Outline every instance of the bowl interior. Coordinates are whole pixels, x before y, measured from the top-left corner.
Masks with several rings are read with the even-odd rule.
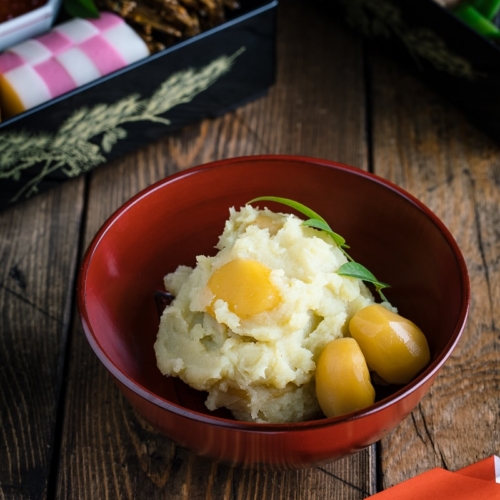
[[[336,232],[344,236],[354,259],[368,267],[379,279],[392,285],[386,295],[402,314],[417,323],[427,336],[433,360],[426,373],[437,370],[455,344],[465,321],[468,302],[468,285],[466,269],[458,247],[446,229],[428,209],[398,188],[356,169],[324,161],[313,162],[289,157],[257,157],[217,162],[170,177],[142,192],[114,214],[101,230],[88,250],[80,280],[80,310],[86,334],[100,359],[117,378],[129,387],[139,386],[163,400],[206,414],[203,395],[161,375],[157,368],[153,348],[159,321],[153,292],[163,289],[163,276],[182,264],[194,266],[197,254],[213,255],[230,206],[240,207],[252,198],[265,195],[282,196],[300,201],[322,215]],[[289,212],[287,207],[265,203],[269,208]],[[219,416],[229,416],[222,411]]]

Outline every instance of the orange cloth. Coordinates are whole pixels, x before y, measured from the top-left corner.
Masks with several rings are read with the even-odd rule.
[[[500,458],[493,456],[453,473],[438,467],[433,469],[370,497],[374,500],[483,500],[500,500],[500,484],[496,481],[500,481]]]

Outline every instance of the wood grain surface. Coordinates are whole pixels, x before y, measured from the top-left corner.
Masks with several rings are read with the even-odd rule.
[[[363,78],[360,61],[361,42],[343,30],[331,31],[318,14],[301,2],[290,2],[280,18],[278,83],[267,96],[219,119],[191,127],[180,134],[166,139],[117,164],[100,169],[92,175],[89,191],[85,245],[110,213],[132,195],[152,182],[178,170],[216,159],[232,156],[271,153],[308,154],[321,157],[342,157],[346,163],[366,164],[364,135]],[[64,433],[62,454],[64,458],[57,490],[59,498],[67,498],[77,490],[79,498],[133,498],[138,490],[146,497],[226,499],[363,498],[372,493],[371,454],[369,449],[351,458],[317,469],[294,472],[259,473],[213,464],[176,447],[153,431],[130,409],[92,353],[78,326],[71,358],[65,419],[68,425]],[[343,61],[343,79],[331,66],[322,64],[319,54],[311,60],[316,45],[337,48],[330,53]],[[305,46],[295,35],[295,28],[301,20],[314,27],[314,36],[308,38]],[[338,129],[341,122],[349,124],[332,138],[332,130]],[[313,83],[319,81],[328,87],[328,92]],[[302,76],[305,65],[310,71],[308,79]],[[87,488],[90,480],[94,482],[93,491]],[[323,125],[317,131],[317,122]],[[77,428],[82,434],[74,435]]]
[[[456,470],[478,460],[500,453],[500,406],[498,397],[500,386],[500,309],[500,167],[499,148],[467,123],[458,112],[421,83],[398,69],[395,63],[377,54],[372,62],[374,110],[372,120],[374,171],[408,190],[435,212],[453,234],[465,257],[471,280],[471,305],[468,324],[459,345],[443,368],[436,382],[416,410],[392,433],[381,442],[381,470],[383,474],[383,486],[387,487],[433,467]]]
[[[0,499],[195,499],[282,500],[364,499],[377,491],[437,466],[454,470],[500,451],[499,411],[500,311],[500,148],[466,123],[462,116],[430,90],[333,19],[327,17],[306,0],[285,0],[279,6],[277,83],[268,94],[220,118],[203,121],[94,171],[86,177],[71,181],[0,214],[0,329]],[[433,387],[415,411],[377,445],[327,466],[298,471],[258,472],[219,465],[193,455],[157,433],[132,410],[86,343],[75,307],[75,281],[82,255],[94,234],[111,213],[134,194],[159,179],[186,168],[220,158],[265,153],[299,154],[332,159],[371,170],[403,187],[426,203],[448,226],[465,255],[471,278],[472,298],[470,318],[462,340]]]

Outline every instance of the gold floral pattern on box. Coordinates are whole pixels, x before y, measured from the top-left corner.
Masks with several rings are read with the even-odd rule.
[[[235,59],[246,50],[242,47],[232,55],[219,57],[201,69],[189,69],[177,72],[166,79],[149,98],[143,98],[138,93],[132,94],[112,104],[99,104],[92,107],[83,107],[75,111],[59,128],[55,133],[11,131],[0,134],[0,179],[8,179],[21,182],[25,171],[39,165],[41,170],[20,187],[16,194],[8,201],[12,203],[22,198],[28,198],[37,193],[39,184],[44,178],[58,170],[70,178],[75,177],[90,170],[106,161],[105,153],[110,153],[116,143],[128,137],[127,123],[142,121],[171,125],[171,121],[163,115],[177,105],[188,103],[196,96],[204,91],[230,70]]]

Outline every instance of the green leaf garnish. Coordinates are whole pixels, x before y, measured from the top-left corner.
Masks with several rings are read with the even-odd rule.
[[[339,247],[346,248],[346,243],[344,238],[338,234],[332,231],[330,227],[327,223],[320,220],[314,219],[308,219],[302,224],[305,226],[312,227],[323,231],[329,234]]]
[[[337,271],[337,274],[362,280],[373,284],[377,292],[383,301],[389,302],[381,290],[391,286],[380,281],[365,267],[352,259],[345,249],[349,247],[343,237],[337,233],[333,231],[324,218],[306,206],[298,202],[286,198],[271,196],[262,196],[251,200],[246,204],[249,204],[260,201],[269,201],[283,204],[292,208],[305,215],[308,219],[302,223],[304,226],[311,227],[325,232],[331,237],[349,261],[341,266]]]
[[[337,274],[344,276],[348,276],[359,279],[363,281],[372,283],[374,285],[377,292],[384,302],[388,302],[381,289],[391,287],[388,284],[378,281],[376,277],[364,266],[356,262],[352,261],[344,264],[337,270]]]
[[[307,216],[309,219],[303,223],[304,225],[325,231],[330,235],[342,250],[345,246],[345,239],[332,230],[324,218],[306,206],[298,202],[286,198],[270,196],[262,196],[254,199],[248,202],[248,204],[259,201],[272,201],[286,205],[294,209]]]
[[[304,205],[300,203],[290,199],[280,197],[270,196],[261,196],[263,197],[258,197],[251,200],[246,204],[249,204],[258,201],[273,201],[279,203],[284,204],[300,212],[305,215],[309,218],[313,220],[317,220],[322,222],[329,227],[325,219],[311,209]]]
[[[89,18],[100,18],[100,13],[95,4],[93,0],[64,0],[64,8],[67,13],[72,17]]]

